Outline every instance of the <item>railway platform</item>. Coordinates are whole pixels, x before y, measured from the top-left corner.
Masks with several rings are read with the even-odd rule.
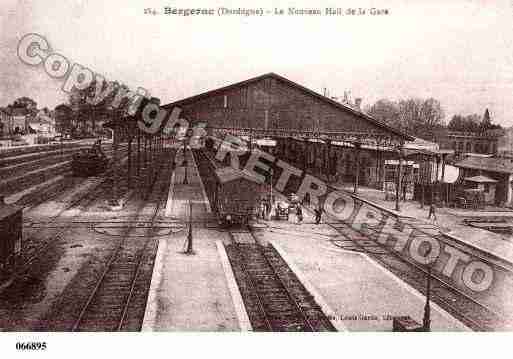
[[[210,209],[202,188],[199,175],[191,152],[187,150],[187,184],[183,184],[185,170],[181,165],[183,161],[183,152],[179,151],[176,161],[177,167],[173,175],[166,206],[166,218],[181,221],[184,229],[171,238],[166,236],[160,239],[142,329],[144,331],[237,331],[241,329],[224,270],[219,247],[215,242],[227,240],[226,234],[217,230],[215,226],[208,226],[211,219]],[[185,254],[187,235],[188,204],[191,200],[193,217],[193,255]]]
[[[405,219],[415,226],[422,227],[424,231],[428,231],[433,235],[437,235],[440,231],[457,241],[491,254],[513,265],[513,242],[501,235],[482,229],[474,228],[464,224],[462,221],[466,216],[479,216],[483,217],[490,216],[509,217],[513,216],[513,211],[495,212],[481,212],[477,213],[469,211],[455,211],[445,208],[437,208],[436,212],[437,218],[436,222],[427,219],[429,211],[429,206],[425,206],[421,209],[418,202],[412,201],[400,202],[401,211],[395,211],[395,202],[384,200],[384,193],[376,189],[364,187],[360,187],[358,197],[371,203],[375,206],[395,215]],[[352,191],[352,186],[347,186],[339,185],[334,187]]]
[[[364,254],[339,248],[334,238],[340,237],[334,230],[323,224],[316,225],[311,213],[304,211],[304,220],[302,225],[284,221],[271,221],[266,223],[267,229],[259,233],[260,237],[272,243],[296,274],[316,290],[332,311],[332,321],[338,322],[349,331],[392,331],[392,318],[396,316],[409,316],[421,324],[425,301],[424,296]],[[431,331],[469,331],[467,327],[437,305],[431,303]]]
[[[142,331],[233,331],[250,330],[247,308],[241,298],[241,290],[233,279],[234,270],[226,258],[225,248],[230,242],[229,233],[220,230],[212,221],[213,217],[206,199],[193,157],[187,151],[187,184],[183,184],[185,170],[181,165],[183,158],[179,151],[176,162],[177,167],[173,176],[166,205],[166,215],[169,220],[181,221],[183,230],[173,237],[160,237]],[[341,248],[335,239],[341,235],[325,223],[316,226],[311,213],[304,210],[305,220],[301,225],[288,221],[259,221],[252,224],[258,239],[272,244],[299,279],[321,305],[337,330],[362,331],[392,331],[392,318],[399,316],[409,316],[421,324],[424,311],[425,296],[376,262],[364,253]],[[431,303],[431,331],[467,331],[472,330],[436,304]],[[194,255],[186,255],[188,206],[189,200],[192,205]]]
[[[0,330],[66,331],[85,330],[92,331],[139,330],[143,315],[148,284],[151,278],[154,242],[157,238],[168,234],[174,230],[173,223],[165,222],[163,214],[171,175],[170,160],[174,155],[172,150],[167,149],[147,154],[155,156],[148,167],[141,168],[141,177],[133,178],[138,190],[129,190],[125,181],[118,182],[118,194],[126,197],[127,201],[122,211],[112,212],[106,206],[111,196],[109,175],[86,179],[53,195],[51,200],[25,208],[24,215],[22,249],[17,260],[15,279],[10,286],[3,288],[0,298]],[[126,178],[127,161],[119,161],[120,175]],[[150,172],[149,167],[156,171]]]

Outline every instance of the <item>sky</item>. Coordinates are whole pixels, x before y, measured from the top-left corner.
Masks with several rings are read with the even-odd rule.
[[[390,0],[284,1],[175,1],[165,0],[127,1],[77,0],[62,1],[48,0],[34,1],[0,0],[0,107],[5,106],[20,96],[29,96],[38,102],[38,107],[53,107],[67,100],[67,94],[61,90],[63,80],[50,78],[41,66],[31,67],[21,62],[16,54],[19,40],[27,33],[38,33],[47,39],[53,51],[62,54],[73,63],[81,64],[110,79],[124,83],[133,88],[143,87],[166,103],[270,72],[275,72],[320,93],[327,87],[330,95],[342,97],[345,91],[350,90],[353,98],[362,97],[364,107],[384,97],[395,100],[413,97],[433,97],[440,100],[448,121],[453,114],[482,114],[489,108],[493,122],[513,126],[513,1]],[[334,7],[367,9],[367,15],[357,16],[211,16],[196,16],[144,15],[144,8],[152,8],[162,13],[165,6],[181,8],[199,7],[254,8],[319,8]],[[369,15],[369,8],[388,9],[389,15]]]

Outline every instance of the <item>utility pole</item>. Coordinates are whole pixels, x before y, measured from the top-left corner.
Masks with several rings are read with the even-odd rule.
[[[188,163],[186,157],[186,140],[184,140],[183,155],[183,162],[184,172],[184,176],[183,185],[188,184],[188,178],[187,173]]]
[[[120,132],[120,123],[119,112],[114,110],[113,113],[113,142],[112,144],[113,148],[112,171],[112,177],[111,175],[112,182],[110,204],[112,210],[120,209],[120,205],[118,197],[118,192],[119,170],[119,152],[118,147]]]
[[[395,209],[396,211],[400,211],[399,200],[400,202],[400,189],[402,181],[401,182],[402,170],[403,149],[403,145],[402,143],[398,150],[398,165],[397,169],[396,190],[396,196]]]
[[[431,331],[430,330],[430,301],[431,279],[431,265],[428,265],[427,283],[426,286],[427,286],[426,291],[426,303],[424,309],[423,326],[423,330],[427,332]]]
[[[355,179],[353,192],[355,195],[358,193],[359,171],[360,173],[360,154],[361,144],[360,142],[356,142],[354,143],[355,151],[355,160],[356,164]]]
[[[189,218],[188,229],[187,244],[187,248],[185,252],[185,254],[191,255],[195,254],[193,249],[193,245],[192,226],[192,203],[189,199]]]

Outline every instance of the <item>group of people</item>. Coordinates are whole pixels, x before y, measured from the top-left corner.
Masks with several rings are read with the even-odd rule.
[[[268,202],[270,201],[261,201],[259,211],[258,216],[263,219],[268,219],[271,214],[271,204]]]
[[[296,203],[295,208],[296,216],[297,220],[297,224],[301,224],[303,221],[303,210],[301,205]],[[321,205],[319,205],[319,207],[314,208],[315,224],[318,225],[320,224],[322,218],[322,214],[323,210]]]
[[[304,220],[303,209],[302,204],[294,202],[287,208],[289,219],[291,214],[295,216],[297,224],[301,224]],[[270,218],[273,206],[271,204],[268,200],[262,200],[259,209],[258,213],[258,217],[262,219],[268,219]],[[323,210],[321,204],[319,207],[314,209],[315,220],[315,224],[320,224],[322,218],[322,214]],[[278,202],[276,211],[279,211],[280,205]]]

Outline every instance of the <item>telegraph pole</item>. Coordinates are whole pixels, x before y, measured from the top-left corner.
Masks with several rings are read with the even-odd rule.
[[[400,211],[399,200],[400,202],[400,189],[402,181],[401,182],[402,168],[402,162],[404,153],[403,152],[403,145],[402,143],[400,147],[398,150],[398,165],[397,169],[396,188],[395,209],[396,211]]]
[[[430,302],[431,280],[431,265],[429,265],[428,268],[427,280],[426,287],[426,303],[424,309],[423,326],[423,330],[427,332],[431,331],[430,330]]]
[[[183,162],[184,172],[184,176],[183,185],[188,184],[188,180],[187,171],[188,163],[186,157],[186,140],[184,140],[183,155]]]
[[[432,263],[428,263],[427,265],[427,269],[426,292],[426,301],[424,309],[423,323],[422,330],[428,332],[430,331],[430,303],[431,281],[432,277],[431,273],[432,267]],[[426,258],[428,258],[432,250],[431,246],[426,252],[425,257]]]
[[[195,254],[193,249],[193,245],[192,226],[192,203],[189,199],[189,220],[188,227],[187,244],[187,248],[185,252],[185,254],[191,255]]]

